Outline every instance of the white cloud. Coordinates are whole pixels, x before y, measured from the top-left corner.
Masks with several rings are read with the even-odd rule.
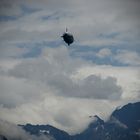
[[[139,88],[138,83],[140,82],[138,76],[138,69],[131,67],[98,66],[76,58],[71,58],[67,48],[63,46],[56,48],[48,48],[43,50],[41,55],[37,58],[30,58],[22,59],[17,63],[15,63],[11,66],[7,68],[6,64],[0,66],[3,68],[4,66],[4,71],[0,77],[1,92],[0,97],[0,104],[1,102],[0,111],[0,118],[19,124],[25,123],[29,122],[35,124],[50,124],[67,131],[70,133],[77,133],[81,131],[86,128],[89,122],[91,121],[88,116],[96,114],[105,119],[108,117],[111,112],[116,106],[124,104],[129,102],[133,102],[139,99]],[[13,59],[11,59],[12,64]]]
[[[100,58],[102,58],[109,57],[111,54],[112,56],[112,54],[111,50],[107,48],[104,48],[100,50],[99,51],[96,55],[97,56]]]
[[[78,69],[85,64],[81,61],[77,59],[73,60],[69,55],[67,50],[65,47],[61,47],[57,49],[46,49],[44,53],[45,53],[46,56],[42,58],[37,58],[26,61],[28,60],[26,60],[22,63],[18,65],[13,69],[9,70],[8,75],[13,76],[20,78],[26,78],[30,80],[33,80],[37,82],[41,82],[41,83],[46,85],[57,95],[72,97],[87,98],[108,99],[119,99],[119,98],[121,94],[121,87],[119,87],[116,83],[116,79],[111,77],[107,77],[106,79],[102,79],[102,78],[98,76],[92,75],[76,82],[71,79],[71,75],[76,72],[77,68]]]
[[[50,41],[58,41],[59,36],[64,30],[66,26],[73,32],[75,36],[76,44],[80,44],[92,46],[117,45],[122,44],[129,45],[129,48],[133,44],[139,44],[139,31],[137,30],[139,26],[139,18],[137,17],[139,12],[139,1],[132,2],[129,0],[127,2],[117,1],[113,1],[107,0],[106,2],[100,1],[92,1],[88,0],[88,1],[83,0],[73,1],[66,1],[62,0],[58,2],[55,0],[51,1],[47,1],[43,0],[41,1],[24,1],[18,2],[20,1],[15,2],[17,6],[24,3],[27,6],[33,8],[41,8],[41,10],[21,17],[15,21],[8,22],[4,24],[1,24],[1,31],[1,41],[15,42],[32,41],[41,41],[45,40]],[[113,33],[119,33],[114,38],[110,37],[111,38],[98,38],[99,34],[107,35]],[[55,16],[59,16],[57,20],[42,20],[41,18],[45,16]],[[81,23],[83,24],[76,24]],[[14,7],[13,10],[14,12]]]
[[[1,119],[7,120],[10,122],[18,124],[24,124],[28,123],[37,124],[49,124],[66,131],[70,133],[71,134],[75,134],[80,132],[84,130],[92,120],[88,117],[91,115],[95,115],[96,114],[103,118],[103,119],[107,119],[111,112],[116,106],[118,103],[113,102],[111,106],[108,101],[103,100],[99,102],[98,100],[88,99],[67,98],[63,97],[53,96],[48,96],[43,99],[39,101],[26,104],[15,107],[17,108],[12,108],[10,109],[0,106],[1,115]],[[8,113],[9,114],[11,115],[9,117]]]
[[[139,92],[140,90],[139,85],[140,81],[138,76],[139,66],[139,54],[134,49],[139,47],[140,42],[139,37],[139,15],[140,9],[138,0],[132,1],[128,0],[124,1],[120,0],[116,1],[108,0],[107,1],[75,0],[68,1],[64,0],[54,0],[48,1],[44,0],[16,1],[3,1],[2,6],[2,11],[0,14],[18,17],[15,21],[0,22],[0,40],[1,44],[0,53],[1,58],[0,62],[0,85],[1,89],[0,98],[0,118],[16,123],[24,123],[28,122],[35,123],[48,123],[72,133],[80,132],[86,127],[90,120],[87,116],[96,114],[106,119],[116,106],[124,104],[128,102],[133,102],[139,100],[140,96]],[[82,45],[97,47],[102,46],[109,47],[113,45],[117,46],[115,49],[123,47],[130,48],[134,51],[132,52],[119,52],[115,58],[117,61],[121,61],[121,63],[130,64],[138,67],[122,67],[108,66],[104,65],[100,66],[70,56],[68,49],[63,46],[57,46],[57,48],[52,48],[42,49],[42,53],[40,56],[33,58],[17,58],[29,52],[31,47],[30,44],[45,41],[48,43],[51,41],[55,41],[61,44],[61,38],[59,38],[67,26],[74,35],[75,39],[75,46],[73,43],[73,51],[76,51],[74,47]],[[101,49],[97,54],[98,57],[103,58],[112,56],[113,51],[107,49]],[[20,7],[21,4],[34,9],[41,9],[38,11],[24,15]],[[21,44],[19,43],[29,43],[29,48],[19,48],[14,46]],[[54,18],[54,20],[42,20],[46,16],[50,16]],[[4,7],[5,4],[10,6],[10,8]],[[50,47],[45,44],[43,47]],[[101,33],[104,37],[99,37]],[[93,54],[89,51],[88,51],[91,56]],[[115,37],[112,33],[116,33]],[[89,49],[81,47],[81,49]],[[86,54],[78,54],[82,56]]]
[[[119,62],[123,64],[127,64],[136,66],[140,66],[140,57],[139,53],[135,52],[135,51],[121,50],[119,51],[118,51],[116,56],[114,58]]]
[[[79,72],[77,72],[76,79],[82,77],[86,77],[93,74],[98,75],[102,75],[100,76],[106,77],[110,76],[116,78],[117,78],[117,84],[120,85],[121,85],[123,91],[122,98],[125,99],[129,99],[131,100],[136,99],[140,100],[139,99],[138,97],[140,93],[139,92],[140,89],[139,84],[140,82],[139,77],[139,67],[121,67],[101,65],[102,66],[95,65],[94,66],[90,66],[84,67],[80,69],[79,68]]]
[[[29,52],[29,49],[25,48],[20,48],[14,45],[6,46],[4,45],[0,47],[0,58],[3,59],[9,59],[11,57],[23,57],[21,56]]]
[[[4,136],[9,140],[13,140],[11,139],[18,140],[18,139],[25,140],[31,140],[29,139],[36,140],[49,140],[50,138],[46,136],[42,135],[37,137],[38,136],[32,135],[31,135],[23,130],[22,128],[14,124],[10,123],[6,121],[0,120],[0,134]]]
[[[1,104],[9,108],[18,106],[19,105],[25,103],[31,102],[33,100],[37,100],[41,98],[42,98],[43,94],[43,90],[42,86],[32,81],[24,79],[18,79],[13,77],[5,76],[0,76],[0,86],[1,90],[0,99],[0,104]],[[36,86],[38,85],[39,87]],[[40,94],[41,92],[41,96]]]

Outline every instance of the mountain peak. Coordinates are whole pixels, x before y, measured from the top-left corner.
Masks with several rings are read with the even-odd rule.
[[[24,126],[22,126],[24,130],[34,135],[40,135],[40,133],[55,139],[56,140],[101,140],[133,140],[140,140],[139,129],[140,131],[140,102],[138,103],[130,103],[122,107],[115,110],[112,114],[109,120],[105,122],[98,116],[97,115],[93,116],[88,116],[92,119],[93,119],[91,123],[89,124],[88,128],[79,134],[74,135],[70,135],[66,132],[62,130],[60,130],[50,125],[34,125],[28,124]]]
[[[88,127],[89,129],[92,128],[102,127],[104,125],[104,121],[98,116],[96,115],[94,116],[93,117],[93,121],[90,123]]]
[[[7,138],[5,136],[1,135],[0,136],[0,140],[7,140]]]
[[[130,103],[124,106],[119,109],[117,109],[112,113],[113,114],[110,116],[115,118],[127,126],[132,128],[133,127],[137,125],[140,125],[139,118],[140,120],[140,102],[135,102],[137,103]]]
[[[94,114],[94,118],[97,120],[95,121],[104,122],[99,116],[95,115]]]
[[[103,125],[104,124],[104,120],[102,120],[99,116],[95,115],[94,116],[94,120],[91,122],[94,124]]]

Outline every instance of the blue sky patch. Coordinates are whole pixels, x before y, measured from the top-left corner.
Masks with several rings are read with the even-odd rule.
[[[117,32],[111,32],[113,33],[102,34],[102,33],[97,36],[100,38],[106,38],[106,39],[110,38],[114,38],[118,36],[119,35],[121,34]]]
[[[16,16],[8,16],[2,15],[4,16],[0,16],[0,22],[4,22],[17,20],[19,18]]]
[[[24,15],[26,14],[30,14],[38,11],[41,10],[36,8],[31,8],[31,7],[24,5],[19,6],[21,7],[21,11],[22,10]]]

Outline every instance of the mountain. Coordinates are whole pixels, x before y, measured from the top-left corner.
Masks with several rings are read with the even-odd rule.
[[[91,123],[85,131],[84,131],[80,134],[74,136],[75,139],[73,140],[140,140],[140,102],[138,102],[136,103],[130,104],[130,103],[126,105],[119,109],[116,109],[111,115],[108,121],[106,122],[105,122],[97,116],[94,116],[98,119],[96,121]]]
[[[5,136],[1,135],[0,136],[0,140],[7,140],[7,138]]]
[[[55,140],[70,140],[70,135],[66,132],[62,130],[56,128],[50,125],[37,125],[27,124],[25,125],[18,125],[20,126],[26,131],[30,133],[31,135],[35,135],[39,136],[43,134],[44,134],[50,137],[51,138],[55,138]]]
[[[117,140],[140,140],[140,102],[136,102],[138,103],[130,103],[126,105],[119,109],[117,109],[114,111],[110,117],[109,121],[107,122],[105,127],[110,135],[112,139]]]
[[[77,135],[74,135],[73,137],[74,139],[72,140],[98,140],[102,138],[103,136],[104,129],[105,123],[104,121],[97,116],[94,116],[96,120],[89,124],[88,128],[81,133]]]
[[[133,103],[129,103],[128,105],[126,105],[120,109],[119,110],[115,110],[112,114],[111,116],[115,117],[115,118],[124,124],[130,129],[130,128],[134,130],[136,130],[140,128],[140,102],[139,102],[132,104]]]
[[[43,135],[46,136],[46,140],[49,138],[52,140],[140,140],[140,102],[136,102],[138,103],[130,103],[118,109],[118,108],[114,111],[112,113],[108,121],[104,122],[100,117],[96,116],[93,117],[95,117],[94,121],[90,123],[88,127],[82,132],[79,134],[74,135],[70,135],[66,132],[50,125],[34,125],[30,124],[22,125],[18,125],[21,127],[30,134],[34,136],[34,135],[38,137]],[[0,135],[0,140],[8,140],[2,135]]]
[[[70,135],[66,132],[58,129],[50,125],[34,125],[28,124],[24,126],[24,125],[21,126],[22,128],[31,134],[36,135],[44,134],[50,136],[56,140],[140,140],[140,102],[136,102],[138,103],[130,103],[126,105],[119,109],[116,109],[111,115],[108,121],[106,122],[105,122],[100,118],[98,116],[94,116],[95,118],[95,120],[89,124],[88,128],[79,134],[74,135]]]

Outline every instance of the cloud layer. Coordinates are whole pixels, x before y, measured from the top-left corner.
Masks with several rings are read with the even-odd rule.
[[[0,120],[0,134],[8,139],[8,140],[12,140],[12,139],[16,140],[20,139],[21,140],[30,140],[28,139],[35,140],[47,140],[52,139],[44,135],[38,136],[38,137],[34,135],[31,135],[23,130],[22,128],[14,124],[10,123],[6,121]],[[12,130],[12,134],[11,132]]]
[[[31,122],[29,123],[51,124],[67,131],[71,133],[75,133],[81,131],[86,128],[89,122],[91,121],[88,116],[92,114],[94,115],[96,114],[106,119],[114,108],[118,105],[123,105],[129,101],[133,101],[138,100],[139,91],[139,87],[134,83],[138,83],[139,81],[137,77],[138,71],[130,67],[129,69],[125,68],[108,66],[99,66],[81,59],[77,58],[72,58],[69,53],[68,49],[64,46],[61,46],[57,48],[45,48],[42,52],[40,56],[33,58],[20,59],[20,61],[13,63],[10,67],[8,63],[1,66],[0,85],[1,86],[0,103],[1,103],[0,110],[2,112],[1,119],[5,119],[11,122],[18,123],[24,123]],[[22,115],[20,119],[18,114]],[[11,61],[15,61],[15,57]],[[10,117],[8,114],[11,113]]]
[[[82,131],[90,123],[89,115],[99,115],[106,120],[113,109],[119,105],[140,100],[140,72],[140,48],[139,30],[140,24],[140,4],[139,0],[105,0],[107,1],[100,0],[96,1],[86,0],[69,0],[36,0],[32,1],[24,0],[2,0],[0,6],[0,90],[0,119],[15,123],[39,123],[50,124],[67,131],[70,133],[76,133]],[[66,27],[72,32],[75,38],[75,42],[70,47],[66,47],[60,36],[64,31]]]

